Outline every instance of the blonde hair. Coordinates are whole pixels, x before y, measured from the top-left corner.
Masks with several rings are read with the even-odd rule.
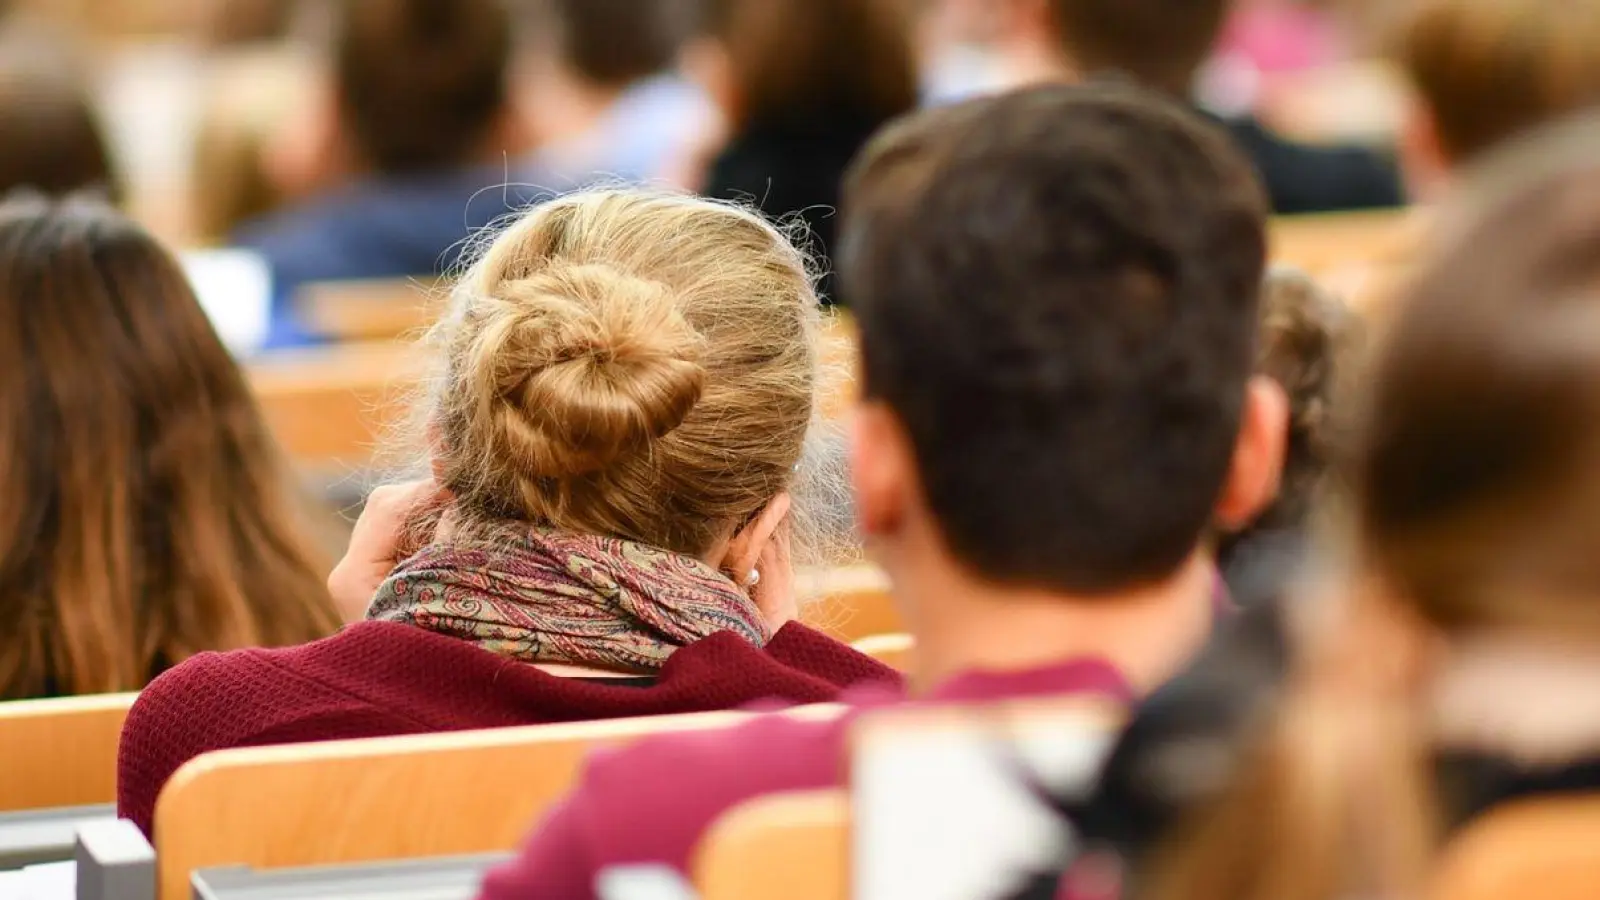
[[[817,405],[819,309],[804,258],[779,230],[748,209],[684,195],[613,187],[571,194],[536,207],[501,231],[455,285],[449,312],[428,338],[443,362],[427,413],[434,467],[463,524],[524,520],[572,531],[621,537],[689,555],[703,555],[793,484]]]

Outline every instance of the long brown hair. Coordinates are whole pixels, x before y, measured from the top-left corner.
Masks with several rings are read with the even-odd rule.
[[[1445,829],[1431,771],[1429,642],[1441,638],[1451,646],[1490,636],[1510,636],[1600,656],[1600,468],[1593,464],[1600,442],[1600,175],[1590,149],[1600,132],[1593,125],[1573,131],[1571,144],[1534,144],[1497,172],[1515,173],[1454,211],[1457,224],[1415,282],[1374,363],[1374,382],[1357,426],[1351,462],[1358,571],[1335,619],[1302,641],[1305,652],[1280,714],[1230,794],[1188,824],[1154,877],[1149,895],[1164,898],[1300,898],[1326,900],[1348,894],[1415,897]]]
[[[158,670],[201,651],[302,642],[329,634],[338,623],[322,579],[327,571],[298,531],[288,480],[239,369],[218,339],[175,260],[135,224],[97,201],[16,196],[0,204],[0,434],[0,622],[0,698],[138,689]]]

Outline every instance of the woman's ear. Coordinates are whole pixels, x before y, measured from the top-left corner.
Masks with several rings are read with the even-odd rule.
[[[774,497],[751,522],[735,533],[729,541],[718,568],[729,575],[738,585],[747,586],[750,576],[763,552],[787,517],[792,505],[791,496],[786,492],[781,492]]]
[[[1279,489],[1288,434],[1289,416],[1289,401],[1283,388],[1271,378],[1256,375],[1249,383],[1232,461],[1227,481],[1216,503],[1213,519],[1225,530],[1236,531],[1245,527],[1273,502]]]

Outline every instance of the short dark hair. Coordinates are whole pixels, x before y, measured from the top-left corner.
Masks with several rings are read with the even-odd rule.
[[[734,125],[742,129],[753,125],[799,130],[840,123],[873,127],[917,107],[919,92],[913,38],[913,21],[902,0],[712,0],[706,13],[705,29],[726,48],[739,99]]]
[[[692,29],[692,17],[683,0],[551,0],[563,55],[567,63],[577,74],[590,81],[606,85],[623,85],[665,70],[673,64],[680,44]]]
[[[341,113],[367,163],[384,174],[403,174],[462,165],[492,130],[499,115],[509,106],[508,73],[512,47],[510,18],[501,0],[344,0],[336,44],[335,59]]]
[[[1149,86],[1177,95],[1187,95],[1196,72],[1209,56],[1226,20],[1231,0],[1051,0],[1051,11],[1060,41],[1075,68],[1086,74],[1119,71]]]
[[[865,398],[886,403],[908,432],[928,502],[956,556],[986,579],[1101,594],[1169,576],[1199,544],[1230,466],[1254,355],[1259,287],[1265,259],[1265,199],[1251,167],[1221,131],[1169,100],[1130,85],[1093,83],[1038,88],[914,115],[874,139],[847,177],[840,270],[859,322]]]

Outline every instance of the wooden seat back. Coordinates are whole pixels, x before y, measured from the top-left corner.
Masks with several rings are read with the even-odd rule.
[[[541,816],[568,792],[589,751],[655,733],[725,727],[745,720],[747,713],[715,712],[656,717],[220,751],[190,761],[174,775],[159,798],[155,820],[159,897],[163,900],[187,900],[190,873],[200,868],[241,865],[264,869],[512,850]],[[792,715],[831,716],[840,708],[828,705],[796,709]]]
[[[109,803],[116,801],[115,779],[118,744],[122,725],[137,694],[125,693],[0,703],[0,812]]]
[[[1446,845],[1433,875],[1427,900],[1586,900],[1600,896],[1600,793],[1523,800],[1491,811],[1467,827]]]
[[[698,847],[693,866],[694,881],[700,900],[842,900],[849,895],[849,796],[843,789],[768,795],[747,801],[724,814],[711,826]]]

